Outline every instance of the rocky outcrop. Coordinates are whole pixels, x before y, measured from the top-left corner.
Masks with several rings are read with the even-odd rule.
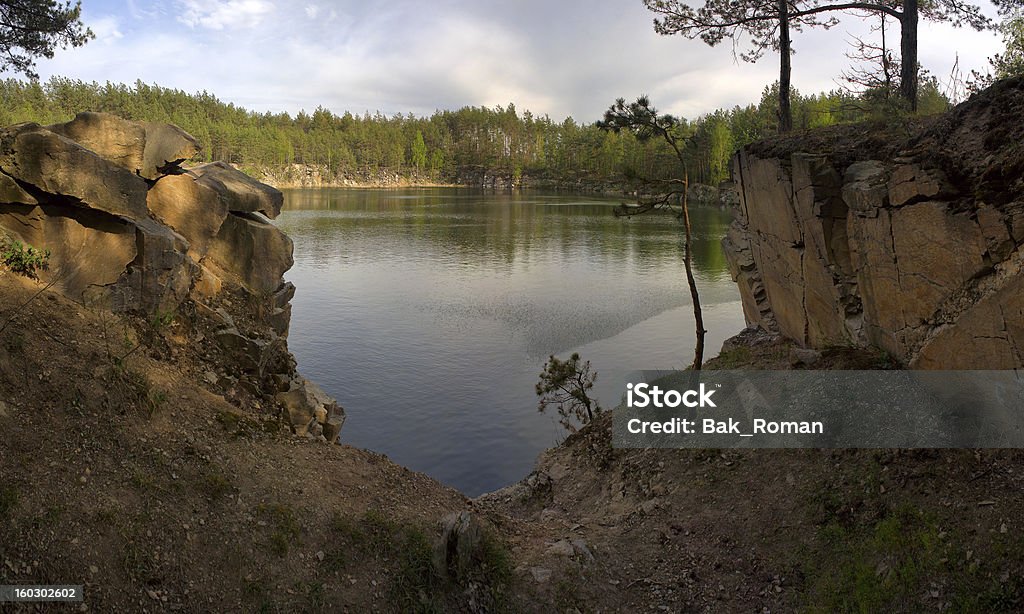
[[[735,219],[724,242],[732,276],[738,282],[747,323],[781,334],[811,348],[853,344],[881,348],[911,367],[939,369],[1008,369],[1024,367],[1024,193],[1021,183],[1024,156],[1016,145],[1024,134],[1006,134],[1008,118],[1000,109],[1017,109],[1012,125],[1022,133],[1019,110],[1024,99],[1024,81],[1005,82],[919,129],[890,147],[869,147],[853,133],[834,132],[831,139],[799,138],[745,148],[734,157],[732,171],[740,193]]]
[[[29,122],[0,130],[0,233],[51,252],[47,282],[72,299],[90,307],[157,316],[190,312],[213,326],[199,341],[210,344],[231,373],[225,376],[253,394],[280,402],[285,420],[299,434],[336,440],[344,418],[343,410],[314,384],[298,375],[286,344],[294,287],[282,278],[292,264],[292,241],[268,220],[281,213],[282,193],[219,161],[190,168],[181,165],[199,152],[196,140],[176,126],[133,122],[101,113],[82,113],[70,122],[44,127]]]

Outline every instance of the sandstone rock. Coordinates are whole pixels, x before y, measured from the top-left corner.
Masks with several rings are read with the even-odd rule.
[[[220,293],[223,287],[223,282],[220,277],[204,266],[200,265],[198,277],[194,280],[193,287],[193,292],[200,298],[209,298],[215,296]]]
[[[892,172],[888,182],[890,205],[896,207],[912,202],[938,199],[952,195],[954,191],[944,173],[938,169],[926,169],[915,163],[904,163],[896,167]]]
[[[1016,297],[1024,288],[1018,245],[1024,238],[1024,206],[1014,202],[997,207],[981,203],[966,203],[941,171],[925,168],[908,159],[858,161],[838,170],[827,155],[795,153],[787,160],[760,160],[748,148],[733,158],[733,175],[740,178],[740,206],[724,242],[731,276],[737,281],[747,323],[792,338],[809,349],[794,351],[794,364],[812,364],[816,359],[810,352],[839,343],[870,345],[886,350],[905,363],[922,368],[1021,368],[1024,358],[1017,349],[1024,340],[1024,309]]]
[[[198,268],[188,254],[188,242],[170,229],[151,219],[144,219],[136,222],[136,240],[138,247],[137,257],[127,268],[124,286],[128,291],[128,301],[124,309],[140,309],[148,313],[168,313],[174,311],[188,295]]]
[[[344,422],[344,412],[330,396],[314,383],[300,376],[291,380],[289,389],[274,396],[286,409],[291,426],[296,434],[304,435],[313,424],[318,424],[326,440],[332,443],[336,441]],[[322,422],[317,420],[318,416],[327,418]]]
[[[135,220],[147,218],[146,197],[147,186],[143,180],[121,167],[111,163],[73,141],[42,128],[36,124],[17,124],[0,131],[0,170],[11,177],[56,197],[64,196],[70,198],[55,198],[50,200],[68,207],[90,208]]]
[[[14,179],[4,174],[0,174],[0,203],[33,205],[39,203],[36,199],[25,191]]]
[[[196,140],[178,127],[167,124],[132,122],[111,114],[90,112],[78,113],[72,121],[46,127],[51,131],[74,141],[112,163],[144,178],[153,180],[168,172],[175,172],[178,165],[198,153],[200,148]]]
[[[149,191],[147,197],[148,208],[161,221],[169,226],[188,240],[190,245],[189,254],[196,262],[200,261],[217,235],[228,214],[226,205],[216,192],[185,175],[166,176],[157,181]]]
[[[241,334],[236,328],[231,327],[218,330],[215,335],[218,345],[222,348],[229,363],[237,366],[243,371],[256,376],[261,379],[267,374],[268,366],[276,359],[278,354],[283,351],[283,343],[277,339],[268,340],[248,337]],[[311,418],[312,414],[312,408],[309,413]]]
[[[273,225],[253,215],[249,216],[230,214],[225,219],[218,234],[211,243],[203,263],[224,279],[232,279],[258,296],[265,296],[281,287],[283,274],[293,265],[292,252],[293,246],[291,240]]]
[[[139,173],[143,178],[154,179],[165,173],[178,173],[180,164],[197,155],[201,150],[200,143],[192,136],[174,124],[145,122],[146,144],[143,159],[143,166]]]
[[[822,356],[821,352],[813,349],[807,348],[791,347],[789,357],[790,364],[794,366],[813,366],[821,360]]]
[[[287,338],[290,325],[291,311],[291,305],[287,304],[282,308],[275,308],[266,318],[267,322],[278,335],[283,338]]]
[[[283,194],[274,188],[258,181],[223,162],[212,162],[189,169],[189,173],[196,178],[196,182],[212,189],[222,197],[229,211],[236,213],[260,213],[272,219],[279,215],[283,202]]]
[[[132,223],[118,217],[76,208],[47,205],[0,205],[0,225],[24,242],[51,252],[48,276],[59,291],[75,300],[89,302],[104,301],[110,298],[109,292],[123,276],[128,266],[137,258],[136,229]]]

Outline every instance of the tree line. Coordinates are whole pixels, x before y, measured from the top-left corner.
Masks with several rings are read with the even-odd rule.
[[[132,85],[89,82],[56,77],[44,82],[9,79],[0,82],[0,126],[29,120],[44,124],[66,121],[82,110],[110,112],[128,119],[175,123],[196,137],[204,148],[199,161],[224,160],[249,170],[273,169],[295,164],[316,165],[338,176],[369,177],[385,173],[438,181],[455,181],[470,169],[515,179],[525,176],[559,182],[621,182],[634,175],[652,178],[677,176],[679,160],[664,142],[638,140],[631,132],[603,132],[595,123],[580,123],[570,117],[560,122],[509,106],[492,108],[468,106],[457,110],[437,111],[430,116],[334,113],[322,107],[295,115],[253,111],[222,101],[208,92],[191,93],[138,82]],[[760,102],[716,111],[682,123],[687,136],[683,153],[694,182],[714,184],[728,178],[728,161],[736,148],[778,132],[777,84],[765,89]],[[880,113],[879,107],[862,96],[838,90],[807,97],[793,91],[793,115],[796,128],[811,128],[868,119]],[[943,111],[949,104],[934,81],[924,83],[921,110],[931,112]]]

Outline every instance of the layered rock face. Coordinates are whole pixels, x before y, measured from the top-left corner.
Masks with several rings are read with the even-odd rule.
[[[182,164],[200,151],[197,140],[173,125],[131,122],[108,114],[82,113],[70,122],[46,127],[27,122],[0,130],[0,232],[51,253],[47,283],[85,306],[159,316],[186,310],[209,317],[218,327],[210,342],[265,394],[277,395],[295,432],[335,440],[345,415],[334,401],[296,373],[286,344],[293,287],[282,278],[292,263],[292,241],[269,221],[281,212],[283,194],[218,161],[186,169]],[[246,326],[240,327],[221,305],[233,303],[247,304]]]
[[[915,369],[1010,369],[1024,367],[1024,165],[1020,147],[1024,108],[1024,81],[1016,80],[995,87],[902,138],[875,143],[849,132],[836,131],[818,139],[793,137],[780,143],[748,147],[735,156],[732,169],[740,197],[735,220],[724,242],[732,274],[739,286],[747,322],[815,348],[851,344],[881,348]]]

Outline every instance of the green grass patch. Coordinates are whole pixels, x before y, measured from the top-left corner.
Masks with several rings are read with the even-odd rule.
[[[920,601],[929,582],[948,571],[951,552],[943,540],[934,518],[910,506],[901,506],[872,524],[857,527],[836,517],[820,528],[818,535],[823,551],[805,558],[804,574],[807,581],[807,610],[811,612],[855,612],[859,613],[915,611],[922,606]]]
[[[488,611],[505,610],[505,592],[512,575],[512,561],[507,547],[493,536],[485,532],[470,569],[460,570],[457,578],[450,578],[438,570],[434,560],[435,538],[422,527],[394,520],[375,510],[369,510],[360,518],[336,516],[331,520],[331,540],[325,551],[324,563],[329,571],[339,572],[349,565],[371,559],[377,567],[391,571],[388,599],[399,612],[450,612],[469,586],[478,591],[477,600],[488,605]]]

